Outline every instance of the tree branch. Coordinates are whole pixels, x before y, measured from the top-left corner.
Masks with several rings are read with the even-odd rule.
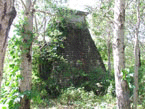
[[[39,12],[53,16],[54,16],[56,15],[49,12],[50,11],[45,11],[33,9],[35,13],[36,12]]]
[[[33,8],[36,3],[36,0],[34,0],[32,4],[32,6]]]
[[[27,8],[23,0],[21,0],[22,3],[26,10],[27,10]]]

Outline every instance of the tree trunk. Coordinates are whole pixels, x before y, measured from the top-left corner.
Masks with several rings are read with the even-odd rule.
[[[107,46],[108,58],[108,72],[110,76],[111,70],[111,43],[110,32],[109,30],[108,35]]]
[[[129,93],[129,89],[128,84],[126,80],[123,80],[123,76],[122,71],[125,67],[125,61],[124,56],[125,58],[124,51],[124,30],[125,14],[125,0],[115,0],[114,15],[114,34],[113,47],[114,63],[115,82],[116,91],[117,101],[117,108],[120,109],[130,109]]]
[[[134,50],[135,62],[134,77],[134,83],[135,87],[134,90],[134,94],[133,105],[134,103],[133,108],[136,109],[137,109],[138,99],[138,88],[139,90],[138,81],[138,74],[139,66],[140,62],[139,64],[139,56],[140,58],[139,54],[140,56],[139,49],[139,45],[138,41],[139,43],[138,38],[139,31],[140,21],[140,15],[139,8],[140,0],[137,0],[137,23],[136,28],[135,41]]]
[[[139,48],[139,67],[141,67],[141,58],[140,47]]]
[[[31,90],[32,70],[32,57],[31,59],[32,51],[32,42],[33,38],[32,34],[33,26],[33,13],[31,12],[31,8],[32,4],[31,0],[26,0],[26,4],[25,15],[24,15],[26,22],[24,25],[24,32],[22,36],[23,38],[22,54],[21,57],[21,74],[23,78],[22,79],[20,83],[20,92],[30,91]],[[22,99],[21,97],[20,104],[21,104],[20,109],[30,109],[30,100],[26,94]]]
[[[10,0],[0,0],[0,89],[1,87],[2,78],[3,72],[4,62],[5,54],[7,46],[7,41],[10,28],[10,26],[11,26],[14,19],[16,15],[16,11],[14,7],[14,1]]]

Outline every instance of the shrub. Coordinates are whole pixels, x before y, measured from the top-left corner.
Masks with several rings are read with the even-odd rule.
[[[96,102],[95,100],[96,96],[93,91],[89,92],[87,92],[83,89],[85,88],[79,88],[71,87],[69,88],[68,88],[62,92],[62,94],[59,98],[59,103],[60,101],[61,105],[73,105],[77,107],[81,107],[82,109],[82,107],[89,108],[93,107],[95,102]]]

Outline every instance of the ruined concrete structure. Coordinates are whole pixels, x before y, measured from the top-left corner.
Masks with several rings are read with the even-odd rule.
[[[95,93],[99,93],[95,90],[100,90],[104,92],[106,87],[103,88],[105,89],[99,89],[96,85],[97,81],[98,82],[104,81],[105,73],[106,70],[104,65],[100,54],[97,49],[95,44],[91,37],[85,18],[87,14],[88,13],[78,11],[74,12],[70,11],[68,11],[69,13],[70,14],[66,15],[61,14],[63,19],[62,21],[56,22],[54,22],[58,24],[55,28],[57,27],[62,34],[60,36],[56,36],[58,39],[66,37],[66,39],[62,41],[64,48],[60,47],[59,43],[56,50],[58,55],[62,55],[67,61],[67,62],[62,59],[49,57],[49,52],[47,52],[47,47],[49,47],[46,43],[46,45],[42,50],[42,54],[40,55],[39,62],[39,74],[38,74],[42,80],[44,80],[47,84],[45,88],[48,94],[54,97],[58,96],[60,94],[61,90],[69,87],[73,85],[73,86],[78,87],[84,87],[86,91],[91,91],[92,89]],[[51,58],[50,60],[47,58]],[[81,71],[83,70],[84,72]]]
[[[104,71],[106,71],[105,67],[102,60],[101,56],[96,47],[94,42],[91,37],[86,21],[85,16],[86,18],[87,13],[79,11],[75,11],[77,12],[72,12],[70,16],[65,18],[66,20],[65,27],[66,25],[66,40],[64,42],[64,48],[65,49],[61,50],[64,57],[66,59],[74,66],[80,69],[82,69],[86,72],[88,72],[97,68],[101,68]]]

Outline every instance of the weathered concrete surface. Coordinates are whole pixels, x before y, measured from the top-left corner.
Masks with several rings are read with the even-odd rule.
[[[102,60],[101,56],[97,49],[93,40],[92,39],[86,22],[85,17],[87,14],[88,13],[78,11],[74,14],[73,14],[66,18],[66,26],[65,30],[66,34],[66,40],[64,42],[64,49],[61,51],[65,59],[66,59],[74,66],[80,69],[82,69],[86,72],[88,72],[94,69],[98,68],[102,68],[103,71],[106,71],[105,67]]]

